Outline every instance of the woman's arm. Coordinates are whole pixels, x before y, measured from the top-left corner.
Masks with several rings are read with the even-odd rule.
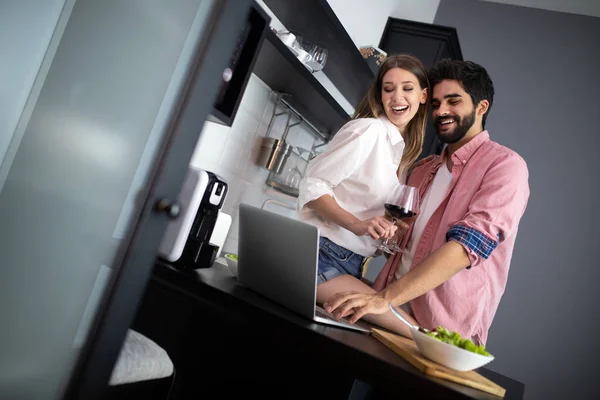
[[[365,220],[361,220],[341,207],[332,196],[326,194],[313,201],[308,202],[306,206],[315,211],[324,219],[334,223],[350,231],[358,236],[370,236],[375,240],[382,238],[390,238],[395,235],[397,227],[383,216],[378,216]]]

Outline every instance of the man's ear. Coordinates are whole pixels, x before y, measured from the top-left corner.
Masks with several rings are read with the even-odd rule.
[[[477,115],[483,116],[488,110],[489,108],[489,101],[487,100],[481,100],[478,105],[477,108]]]

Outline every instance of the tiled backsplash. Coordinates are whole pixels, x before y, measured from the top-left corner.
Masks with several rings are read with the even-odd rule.
[[[230,215],[233,220],[223,251],[237,254],[238,234],[238,208],[241,201],[261,208],[266,200],[274,199],[292,208],[296,206],[296,199],[281,193],[269,187],[265,183],[269,174],[268,170],[255,164],[275,105],[276,94],[256,76],[252,74],[246,88],[236,116],[231,127],[224,126],[213,122],[206,122],[190,165],[213,172],[228,182],[229,191],[222,211]],[[286,140],[289,144],[306,149],[311,149],[315,141],[314,137],[302,124],[291,128]],[[285,116],[281,116],[276,119],[269,136],[280,138],[285,126]],[[293,217],[294,212],[273,202],[269,202],[264,208],[285,215]],[[282,174],[295,165],[295,159],[291,156]],[[284,110],[280,106],[277,110]]]

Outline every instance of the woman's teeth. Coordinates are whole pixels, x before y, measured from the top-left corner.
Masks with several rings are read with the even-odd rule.
[[[398,106],[396,107],[392,107],[392,110],[395,112],[403,112],[408,109],[408,106]]]

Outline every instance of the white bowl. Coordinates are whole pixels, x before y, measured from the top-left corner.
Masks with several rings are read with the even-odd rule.
[[[425,357],[446,367],[459,371],[470,371],[483,366],[494,360],[494,356],[484,356],[441,341],[426,334],[418,331],[418,329],[412,328],[413,337],[420,351]]]
[[[237,278],[238,262],[227,257],[230,254],[226,254],[224,257],[226,261],[228,268],[232,274],[233,275]]]

